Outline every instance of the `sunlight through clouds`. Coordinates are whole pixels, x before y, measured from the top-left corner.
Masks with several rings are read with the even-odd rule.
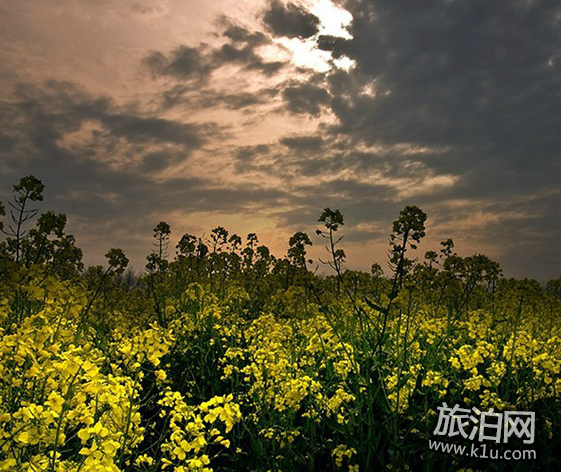
[[[292,62],[298,67],[303,67],[312,69],[318,72],[326,72],[332,68],[329,62],[331,55],[329,52],[317,49],[315,39],[302,40],[297,38],[279,38],[276,41],[290,52]]]
[[[275,41],[292,53],[292,62],[298,67],[305,67],[323,73],[328,71],[334,67],[348,71],[356,62],[345,56],[333,60],[330,52],[318,49],[317,44],[317,37],[315,37],[305,39],[295,38],[279,38]],[[330,36],[348,39],[353,39],[347,28],[350,24],[352,20],[352,15],[347,11],[342,8],[335,5],[329,0],[308,0],[302,5],[320,20],[318,36]]]
[[[352,14],[346,10],[333,4],[330,0],[308,0],[307,4],[311,13],[315,14],[321,20],[320,30],[320,34],[341,37],[347,39],[353,39],[347,28],[352,21]]]
[[[444,238],[465,223],[456,234],[459,246],[476,247],[473,241],[513,238],[513,249],[502,255],[505,268],[544,278],[554,276],[561,259],[547,266],[540,262],[561,233],[558,181],[561,174],[559,120],[561,94],[559,6],[544,0],[528,2],[404,2],[377,0],[177,0],[29,0],[0,2],[0,201],[20,176],[32,173],[41,178],[70,221],[78,241],[85,242],[94,263],[104,255],[95,240],[118,235],[123,223],[144,236],[125,249],[136,266],[145,262],[140,240],[149,241],[152,220],[167,219],[187,230],[180,216],[194,214],[202,223],[192,231],[227,222],[230,231],[264,231],[265,220],[279,233],[269,228],[263,240],[277,254],[282,254],[291,231],[313,229],[317,210],[331,204],[347,214],[349,228],[375,222],[387,226],[402,204],[418,205],[442,225],[436,229]],[[485,214],[507,216],[483,221],[475,210],[488,201]],[[359,249],[348,248],[350,267],[362,260]],[[454,201],[468,202],[459,208],[442,204]],[[365,226],[363,238],[378,237]],[[516,218],[518,210],[532,218]],[[231,222],[228,215],[241,215]]]

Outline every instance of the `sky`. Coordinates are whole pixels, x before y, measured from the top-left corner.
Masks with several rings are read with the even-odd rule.
[[[0,200],[6,200],[18,178],[32,173],[46,184],[43,208],[64,212],[88,263],[101,263],[109,247],[122,247],[136,269],[141,270],[152,247],[152,229],[162,219],[172,225],[171,257],[174,244],[185,231],[205,238],[218,224],[242,236],[252,232],[279,257],[285,255],[289,236],[296,231],[307,231],[314,242],[311,254],[316,264],[325,253],[322,241],[313,234],[323,207],[339,208],[346,219],[342,231],[348,267],[367,270],[374,261],[385,265],[391,223],[405,205],[418,205],[428,214],[426,237],[418,253],[437,248],[440,241],[452,237],[459,255],[482,253],[500,262],[506,276],[533,277],[543,281],[561,276],[561,4],[556,0],[306,0],[291,1],[177,0],[0,0]]]

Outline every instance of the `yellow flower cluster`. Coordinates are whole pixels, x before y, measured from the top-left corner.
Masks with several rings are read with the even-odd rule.
[[[494,306],[494,310],[469,310],[457,315],[400,294],[387,318],[358,301],[333,300],[328,309],[309,303],[297,314],[300,289],[278,294],[265,306],[271,309],[251,313],[247,291],[234,284],[222,288],[220,294],[198,283],[164,301],[159,320],[141,314],[135,322],[132,308],[121,307],[105,317],[101,309],[88,314],[88,290],[33,273],[28,284],[9,289],[28,304],[21,311],[13,298],[0,294],[0,471],[107,472],[210,471],[228,461],[251,463],[251,451],[257,451],[267,463],[251,465],[257,470],[298,470],[305,464],[329,463],[331,467],[357,472],[365,459],[365,437],[378,427],[375,437],[380,441],[406,441],[408,433],[420,435],[432,429],[435,409],[443,403],[462,403],[484,408],[532,410],[537,405],[557,403],[561,397],[561,325],[555,315],[532,307]],[[559,428],[555,416],[543,411],[547,434],[555,435]],[[313,457],[308,448],[311,443],[319,452]],[[375,453],[367,464],[375,464]]]
[[[174,472],[196,471],[205,472],[211,472],[209,455],[205,451],[213,444],[230,447],[230,442],[218,428],[217,419],[222,423],[225,433],[229,432],[241,417],[239,405],[234,402],[232,394],[225,397],[217,396],[196,406],[190,406],[179,392],[167,390],[164,396],[159,402],[163,407],[160,416],[169,418],[170,435],[162,445],[162,450],[166,455],[163,459],[163,470],[172,467]]]
[[[109,371],[102,351],[80,337],[78,330],[79,318],[85,297],[71,294],[67,287],[50,280],[45,289],[32,285],[27,293],[42,299],[43,307],[37,313],[9,326],[0,341],[0,374],[4,380],[0,395],[0,452],[4,457],[2,466],[27,471],[46,470],[119,471],[121,459],[142,441],[144,428],[140,426],[140,416],[137,403],[138,387],[136,380],[117,371]],[[76,440],[83,445],[76,455],[63,454]],[[4,320],[9,319],[11,313],[5,311],[1,314]]]
[[[332,454],[335,459],[336,467],[342,467],[345,456],[349,461],[357,453],[356,449],[348,447],[344,445],[338,445],[333,449]],[[349,472],[358,472],[359,469],[357,465],[352,465],[350,464],[348,468]]]
[[[348,391],[346,380],[353,367],[354,358],[352,346],[339,340],[327,320],[319,315],[311,320],[293,320],[279,319],[270,314],[265,314],[245,326],[238,326],[237,331],[243,333],[243,337],[236,337],[232,346],[232,338],[228,338],[225,353],[222,360],[225,379],[236,374],[249,386],[247,396],[254,405],[257,412],[265,408],[282,413],[286,411],[299,412],[305,417],[316,418],[323,414],[335,417],[341,423],[346,421],[345,417],[348,413],[347,405],[355,399]]]
[[[484,311],[475,311],[460,319],[453,319],[431,315],[428,310],[417,309],[406,322],[398,318],[390,320],[389,325],[392,338],[393,364],[389,364],[383,369],[388,371],[385,382],[391,407],[403,413],[409,409],[411,396],[421,388],[441,399],[452,398],[484,407],[500,409],[522,407],[541,399],[561,396],[561,343],[559,323],[552,324],[551,319],[537,319],[535,314],[524,313],[517,322],[502,320],[499,324],[495,317]],[[506,383],[514,374],[519,377],[517,391],[512,390],[513,385],[509,384],[510,398],[500,398]],[[438,341],[438,350],[433,349]]]

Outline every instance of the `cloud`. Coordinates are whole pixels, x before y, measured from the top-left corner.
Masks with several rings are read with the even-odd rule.
[[[327,89],[307,82],[301,83],[294,83],[284,88],[282,94],[287,110],[295,114],[309,114],[313,116],[319,116],[324,108],[330,102],[330,95]]]
[[[9,145],[1,149],[0,156],[4,162],[11,162],[9,157],[15,157],[19,161],[10,167],[16,168],[27,167],[32,170],[54,167],[59,169],[74,165],[90,166],[99,165],[136,172],[138,164],[145,170],[161,170],[171,164],[187,160],[194,150],[201,149],[208,141],[209,136],[220,132],[214,123],[187,123],[146,115],[116,104],[108,97],[95,97],[70,82],[48,81],[41,86],[19,84],[10,101],[3,101],[0,108],[0,119],[2,139]],[[83,177],[87,179],[88,175],[79,175],[71,178]]]
[[[119,137],[124,137],[129,143],[140,143],[159,142],[179,144],[189,148],[200,148],[204,141],[200,132],[200,127],[189,123],[176,122],[171,120],[161,118],[149,117],[142,117],[119,113],[109,113],[101,116],[100,121],[109,132],[114,136]]]
[[[0,127],[3,142],[12,144],[0,150],[0,160],[3,164],[0,173],[0,199],[5,200],[11,187],[21,176],[32,173],[47,184],[45,207],[65,212],[70,216],[70,230],[77,233],[79,243],[102,253],[111,245],[122,244],[126,250],[130,250],[137,268],[142,266],[142,254],[150,251],[151,226],[177,212],[187,215],[196,212],[204,214],[255,211],[277,205],[287,197],[284,191],[249,183],[238,184],[184,174],[163,178],[157,177],[157,173],[178,162],[186,162],[192,150],[199,149],[208,142],[208,133],[218,136],[215,125],[203,123],[192,124],[132,114],[133,106],[119,106],[107,97],[94,96],[73,83],[50,81],[40,86],[22,83],[12,95],[13,100],[0,102]]]
[[[72,82],[45,81],[40,87],[24,83],[0,103],[0,182],[5,189],[23,174],[35,173],[45,181],[53,199],[98,240],[149,233],[154,222],[167,217],[188,221],[191,214],[210,219],[236,214],[249,225],[253,218],[263,220],[279,235],[298,229],[312,231],[322,207],[340,208],[345,216],[345,244],[356,248],[372,239],[383,246],[392,222],[404,205],[417,204],[429,214],[428,246],[451,235],[459,250],[487,252],[501,261],[510,274],[544,278],[558,276],[561,196],[558,183],[561,173],[561,43],[558,5],[544,0],[525,1],[347,0],[344,4],[353,16],[348,38],[320,35],[319,19],[295,3],[269,2],[267,8],[245,25],[223,16],[214,23],[214,34],[169,49],[170,42],[151,43],[152,51],[135,48],[147,73],[126,85],[132,91],[140,82],[144,88],[134,98],[124,99],[118,90],[90,93]],[[285,59],[278,43],[304,44],[302,64],[317,53],[333,58],[326,72],[312,72]],[[347,70],[335,69],[335,60],[346,56],[355,65]],[[358,262],[377,260],[363,254]]]
[[[209,60],[200,49],[181,45],[176,48],[167,55],[157,51],[153,51],[143,58],[143,63],[155,77],[160,76],[170,76],[180,79],[201,81],[206,80],[213,69],[213,67]]]
[[[280,142],[286,146],[290,149],[294,151],[313,152],[317,152],[322,148],[323,144],[323,140],[321,136],[288,136],[282,138]]]
[[[31,136],[45,146],[53,145],[66,134],[78,131],[84,123],[95,122],[99,124],[99,133],[115,138],[122,138],[129,144],[158,144],[167,143],[180,145],[185,149],[201,148],[212,124],[201,125],[176,121],[144,114],[136,110],[119,106],[108,96],[94,97],[75,84],[69,82],[48,80],[41,87],[30,84],[19,84],[13,95],[16,100],[4,102],[3,110],[12,111],[3,114],[6,130],[21,131],[19,124],[37,130]],[[9,119],[12,113],[18,117],[14,123]]]
[[[268,36],[262,32],[257,30],[251,31],[244,27],[234,22],[234,20],[226,16],[222,16],[215,22],[222,31],[222,36],[230,39],[233,44],[245,44],[254,47],[262,46],[270,43]]]
[[[511,271],[523,272],[525,262],[515,262],[517,252],[527,250],[547,261],[551,246],[543,245],[542,228],[550,228],[548,237],[561,236],[556,210],[561,204],[561,194],[555,193],[560,175],[561,125],[561,38],[559,34],[559,5],[545,1],[501,1],[452,2],[436,0],[396,2],[350,0],[344,4],[354,17],[349,29],[353,39],[318,37],[318,48],[331,52],[334,58],[344,55],[355,61],[355,67],[348,72],[327,73],[329,106],[339,122],[329,132],[356,151],[344,160],[346,169],[385,169],[384,176],[409,179],[419,172],[438,181],[448,175],[451,183],[424,195],[421,182],[411,189],[411,196],[453,233],[456,220],[438,202],[462,198],[469,203],[461,210],[468,227],[459,236],[464,239],[492,241],[493,251],[503,257]],[[487,215],[503,215],[479,225],[474,216],[484,201]],[[520,205],[524,211],[503,211],[504,202],[517,201],[522,195],[525,200]],[[554,270],[529,264],[533,273],[553,274]],[[360,148],[376,147],[393,151],[357,153]],[[416,155],[403,153],[406,147],[428,150]],[[552,195],[546,201],[537,197],[545,192]]]
[[[268,10],[264,11],[263,19],[264,23],[273,34],[278,37],[298,38],[303,39],[313,36],[319,32],[320,19],[302,7],[292,3],[284,4],[277,0],[273,0]]]
[[[351,41],[345,38],[335,36],[327,35],[320,35],[317,41],[317,45],[318,49],[331,52],[333,58],[338,59],[342,57],[347,54],[346,50],[352,43]]]
[[[405,142],[433,146],[452,146],[466,152],[477,147],[485,147],[484,152],[477,152],[468,162],[458,158],[457,164],[463,171],[462,161],[469,166],[496,153],[509,154],[510,161],[519,164],[528,161],[519,155],[534,151],[553,150],[561,138],[553,131],[560,122],[559,114],[552,111],[561,98],[557,91],[561,81],[560,67],[548,67],[548,59],[558,54],[560,43],[558,27],[553,20],[557,7],[549,2],[490,2],[480,1],[468,3],[434,0],[421,2],[349,2],[349,8],[356,18],[351,27],[354,38],[345,52],[358,63],[353,76],[360,85],[360,77],[375,81],[376,96],[370,99],[342,100],[337,104],[336,112],[341,121],[341,131],[358,136],[368,142],[383,141],[387,143]],[[345,85],[345,92],[352,97],[359,95],[359,90]]]
[[[223,65],[230,64],[238,64],[242,65],[248,70],[256,70],[268,75],[272,75],[278,72],[285,64],[280,61],[264,61],[255,51],[255,44],[247,43],[243,46],[238,46],[231,44],[223,44],[220,48],[216,49],[212,55],[212,61],[216,69]]]
[[[286,64],[281,61],[267,61],[257,51],[260,47],[270,44],[270,38],[258,31],[251,31],[234,23],[228,17],[222,17],[217,22],[218,27],[222,29],[221,36],[227,41],[217,46],[212,46],[203,43],[196,47],[181,45],[166,54],[160,51],[152,51],[143,58],[142,64],[150,72],[153,77],[169,77],[199,84],[207,82],[213,72],[227,65],[237,64],[249,71],[258,71],[267,76],[271,76],[279,72]]]
[[[280,91],[279,87],[268,87],[251,91],[231,92],[210,87],[197,89],[181,84],[176,84],[162,92],[160,98],[161,104],[163,111],[176,107],[199,110],[221,107],[231,110],[244,110],[254,111],[258,106],[269,105],[279,95]]]

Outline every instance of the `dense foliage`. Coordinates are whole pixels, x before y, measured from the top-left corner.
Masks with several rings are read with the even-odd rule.
[[[189,234],[180,237],[173,260],[168,256],[171,228],[163,221],[154,228],[155,245],[142,276],[125,271],[128,261],[120,249],[109,250],[107,266],[84,268],[73,237],[65,233],[66,216],[49,212],[39,215],[32,205],[42,200],[43,184],[32,176],[21,179],[7,208],[0,204],[4,236],[0,250],[0,471],[269,471],[478,470],[555,470],[560,468],[559,441],[561,434],[561,279],[542,286],[534,280],[503,279],[499,265],[481,254],[462,258],[454,252],[452,240],[443,241],[440,252],[429,251],[422,262],[408,257],[424,236],[426,215],[417,207],[406,207],[394,223],[389,246],[390,278],[374,263],[371,273],[346,270],[340,234],[344,216],[337,210],[325,209],[319,216],[317,236],[327,241],[327,264],[334,275],[320,276],[310,271],[307,249],[313,242],[305,232],[294,233],[285,258],[275,258],[253,233],[243,240],[218,226],[206,241]],[[427,447],[436,423],[436,410],[443,402],[485,409],[536,411],[535,462],[486,461],[432,451]]]

